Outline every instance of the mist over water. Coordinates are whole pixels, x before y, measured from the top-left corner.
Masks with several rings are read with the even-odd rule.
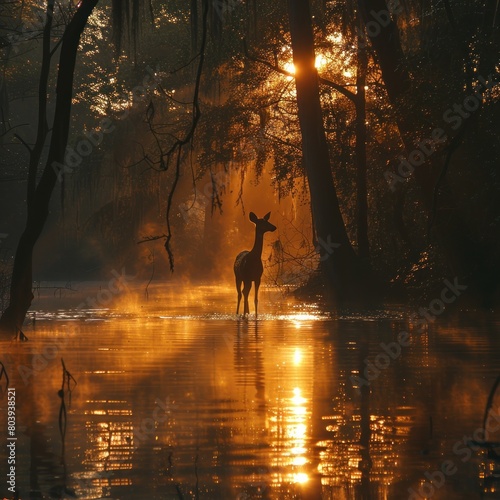
[[[52,290],[45,290],[35,302],[36,322],[25,330],[29,343],[1,342],[2,358],[16,392],[17,432],[17,485],[22,498],[29,498],[29,490],[67,499],[74,494],[83,499],[270,498],[409,498],[408,488],[418,492],[429,478],[448,459],[456,469],[433,493],[432,498],[479,498],[484,488],[497,485],[487,480],[496,464],[481,447],[469,446],[475,430],[481,427],[488,395],[496,377],[500,353],[497,322],[484,321],[477,326],[465,318],[435,321],[420,335],[410,329],[411,345],[403,346],[399,355],[385,363],[381,345],[393,345],[402,330],[408,330],[407,309],[395,308],[325,314],[315,304],[304,304],[275,288],[261,288],[259,318],[239,319],[235,316],[236,292],[227,286],[149,285],[149,300],[145,300],[143,282],[126,281],[127,288],[115,294],[107,305],[91,303],[110,283],[86,283],[79,292],[66,292],[55,298]],[[60,428],[62,359],[77,384],[65,388],[66,428],[63,441]],[[354,376],[363,377],[370,362],[379,369],[359,392]],[[2,402],[2,428],[6,426],[5,398]]]

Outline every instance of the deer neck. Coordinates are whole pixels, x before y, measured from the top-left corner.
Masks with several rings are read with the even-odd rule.
[[[261,256],[263,247],[263,233],[260,233],[256,231],[254,244],[252,249],[250,252],[251,255],[259,258],[260,260]]]

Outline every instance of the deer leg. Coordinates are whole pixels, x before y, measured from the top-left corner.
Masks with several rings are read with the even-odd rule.
[[[242,281],[242,280],[237,278],[236,281],[236,286],[238,297],[237,302],[237,306],[236,315],[238,315],[239,311],[240,303],[242,295],[241,289]]]
[[[260,285],[260,278],[256,280],[255,281],[255,295],[254,299],[255,309],[255,314],[257,318],[258,311],[257,313],[258,307],[258,293]]]
[[[247,282],[244,282],[243,292],[244,300],[244,316],[248,315],[249,313],[249,308],[248,297],[250,292],[251,286],[251,281]]]

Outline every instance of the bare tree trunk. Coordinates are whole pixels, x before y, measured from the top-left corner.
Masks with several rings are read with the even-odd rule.
[[[315,66],[314,42],[311,18],[308,0],[289,0],[288,5],[295,77],[299,121],[302,136],[303,158],[309,185],[314,224],[322,261],[337,299],[341,299],[353,296],[357,289],[359,267],[357,258],[349,240],[341,213],[332,175],[319,95],[318,75]]]
[[[357,233],[358,255],[364,264],[368,265],[370,255],[368,233],[368,210],[367,187],[367,173],[366,142],[367,138],[366,119],[366,94],[365,90],[367,67],[367,58],[366,49],[361,42],[363,41],[358,39],[357,71],[356,78],[356,98],[355,102],[356,110],[356,143],[357,187],[356,199],[357,211],[356,215],[357,221]]]
[[[64,163],[64,155],[68,140],[75,62],[81,35],[98,0],[83,0],[64,32],[59,64],[56,92],[56,104],[49,151],[46,164],[39,182],[35,189],[37,163],[30,152],[30,178],[28,182],[27,221],[16,250],[10,292],[10,303],[0,319],[0,330],[10,333],[16,333],[21,330],[27,312],[33,299],[32,288],[32,260],[34,247],[43,229],[49,213],[49,202],[57,180],[58,172],[54,165]],[[40,102],[39,114],[45,116],[45,102]],[[46,78],[44,71],[48,68],[43,65],[41,79]],[[44,88],[42,79],[40,89]],[[39,100],[44,101],[42,95]],[[44,126],[41,133],[45,133]]]

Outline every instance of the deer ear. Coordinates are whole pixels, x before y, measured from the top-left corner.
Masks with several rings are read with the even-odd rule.
[[[262,218],[267,221],[268,221],[270,217],[271,212],[269,212]]]
[[[249,217],[250,221],[254,223],[255,224],[257,223],[258,219],[258,217],[252,212],[250,212]]]

